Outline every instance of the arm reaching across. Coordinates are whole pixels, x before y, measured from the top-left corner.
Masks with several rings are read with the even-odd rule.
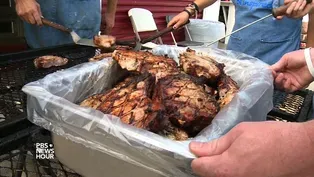
[[[189,13],[191,14],[192,15],[195,13],[188,9],[185,9],[190,12],[188,13],[189,12],[184,11],[175,16],[168,24],[167,26],[169,27],[172,26],[176,29],[180,27],[187,22],[190,16]],[[200,11],[216,2],[216,0],[195,0],[194,2]]]
[[[16,11],[19,17],[23,20],[31,24],[42,25],[42,21],[41,18],[42,14],[41,12],[40,5],[35,1],[37,0],[15,0],[16,6]]]
[[[314,80],[307,66],[304,53],[304,50],[298,50],[284,55],[279,61],[270,67],[271,70],[272,68],[274,79],[275,77],[275,84],[278,88],[283,89],[288,92],[293,92],[300,89],[304,88]],[[311,49],[310,53],[311,53],[312,62],[314,63],[314,49]]]
[[[270,176],[277,177],[281,176],[290,177],[309,177],[313,176],[314,170],[314,160],[313,156],[314,152],[314,121],[310,121],[305,123],[289,123],[271,121],[267,122],[263,122],[241,123],[234,128],[224,136],[211,142],[203,143],[191,142],[190,149],[198,158],[194,159],[191,165],[194,172],[198,175],[202,177],[222,176],[227,177],[261,177]]]
[[[117,4],[118,0],[107,0],[107,6],[105,16],[105,24],[106,22],[105,34],[107,34],[107,35],[111,34],[112,28],[114,27],[115,23],[115,17],[117,6]]]

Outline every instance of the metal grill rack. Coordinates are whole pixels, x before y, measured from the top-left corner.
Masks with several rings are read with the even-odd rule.
[[[24,85],[32,81],[40,79],[50,73],[67,68],[71,67],[84,62],[87,62],[89,58],[95,56],[96,50],[91,47],[68,45],[66,46],[50,48],[45,49],[19,53],[11,55],[6,55],[0,56],[0,138],[6,136],[19,130],[27,127],[31,125],[26,119],[26,95],[20,90]],[[60,67],[53,67],[46,69],[36,69],[33,62],[34,59],[39,56],[43,56],[44,55],[54,55],[68,58],[69,60],[68,64]]]
[[[44,130],[40,129],[35,132],[28,138],[27,143],[21,145],[17,148],[8,152],[9,153],[0,154],[0,177],[81,177],[76,173],[59,162],[56,158],[48,160],[44,159],[45,160],[36,159],[35,153],[36,155],[35,143],[41,142],[44,143],[51,143],[51,139],[49,133]]]
[[[268,119],[271,120],[276,120],[292,122],[303,122],[311,118],[312,114],[311,113],[312,107],[313,91],[307,90],[301,90],[294,93],[290,93],[290,94],[277,90],[274,91],[273,102],[274,106],[272,110],[268,115]]]

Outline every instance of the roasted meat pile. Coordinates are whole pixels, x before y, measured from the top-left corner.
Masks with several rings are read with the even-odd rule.
[[[130,75],[110,90],[103,93],[92,96],[83,101],[80,105],[86,107],[90,107],[106,114],[111,114],[120,118],[123,123],[127,124],[159,134],[175,140],[184,140],[195,136],[212,122],[219,110],[230,102],[239,89],[235,81],[224,73],[224,64],[219,63],[210,57],[197,56],[193,50],[188,49],[187,51],[180,55],[180,67],[173,59],[162,56],[156,56],[149,52],[141,51],[137,52],[129,50],[115,50],[112,55],[113,59],[117,61],[121,68],[129,71]]]

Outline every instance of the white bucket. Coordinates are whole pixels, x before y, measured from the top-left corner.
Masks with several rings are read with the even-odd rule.
[[[187,26],[188,29],[192,39],[192,41],[201,42],[202,42],[206,45],[225,36],[225,24],[221,22],[215,21],[206,20],[198,19],[190,19],[190,23]],[[186,31],[185,30],[185,34],[186,40],[189,40],[189,37]],[[218,42],[214,44],[210,47],[214,47],[218,48]]]

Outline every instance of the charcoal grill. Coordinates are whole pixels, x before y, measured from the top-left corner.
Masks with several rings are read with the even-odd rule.
[[[0,56],[0,153],[0,177],[7,176],[36,176],[79,176],[65,167],[56,160],[36,160],[33,155],[34,149],[32,145],[36,142],[41,142],[50,141],[50,136],[39,136],[37,132],[42,132],[41,128],[34,125],[27,120],[26,107],[26,95],[20,90],[25,84],[39,79],[50,73],[76,65],[88,61],[89,58],[94,56],[98,51],[91,47],[72,45],[65,45],[65,46],[46,48],[47,49],[34,50],[18,53],[4,55]],[[268,115],[268,120],[300,122],[308,120],[311,114],[313,92],[308,90],[303,90],[290,94],[275,90],[274,95],[274,108]],[[69,58],[69,64],[59,67],[54,67],[47,69],[35,69],[33,62],[34,58],[48,54]],[[28,166],[31,162],[36,165],[30,171]],[[34,137],[45,137],[41,139],[34,139]]]
[[[0,56],[0,138],[7,136],[24,128],[31,126],[31,123],[26,118],[26,95],[20,90],[24,85],[32,81],[40,79],[50,73],[63,69],[68,68],[81,63],[87,62],[89,58],[94,56],[97,51],[92,47],[72,45],[65,45],[58,47],[52,47],[44,49],[36,50],[4,55]],[[68,58],[69,60],[68,64],[60,67],[54,67],[46,69],[36,69],[33,62],[34,58],[45,55],[54,55]]]
[[[274,106],[272,110],[268,115],[268,119],[271,120],[283,121],[288,122],[303,122],[308,120],[312,118],[312,107],[313,91],[306,89],[289,94],[278,90],[274,90],[273,102]]]

